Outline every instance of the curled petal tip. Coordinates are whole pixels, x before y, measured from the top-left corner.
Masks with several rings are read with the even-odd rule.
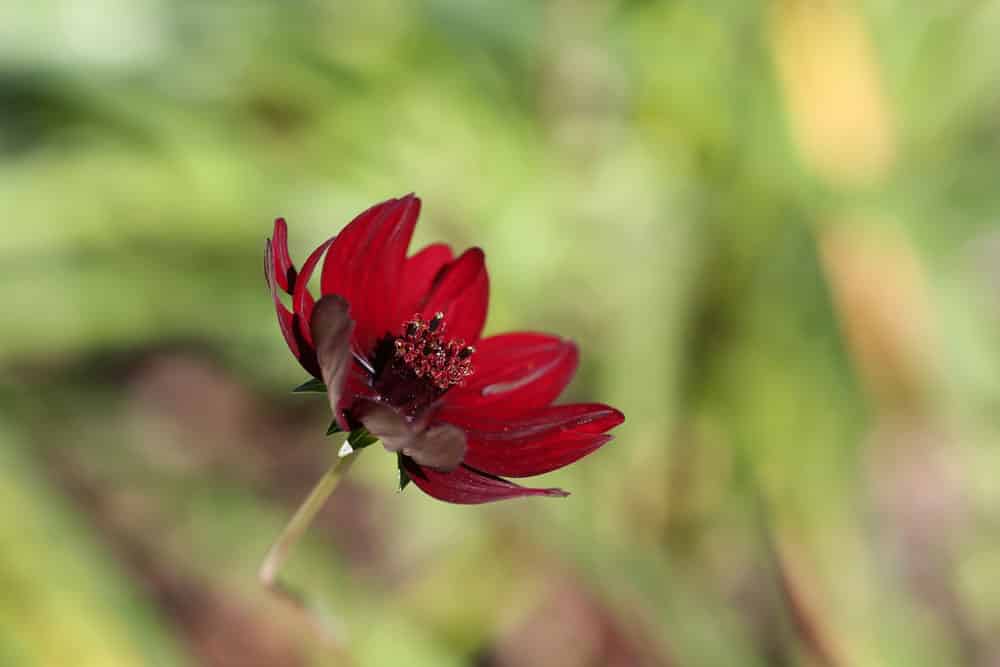
[[[292,294],[296,277],[296,272],[288,251],[288,243],[287,226],[283,217],[277,217],[274,223],[273,240],[269,240],[270,250],[273,256],[271,260],[274,272],[273,278],[279,288],[288,294]]]

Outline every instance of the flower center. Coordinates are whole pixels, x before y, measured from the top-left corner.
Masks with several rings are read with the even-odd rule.
[[[415,417],[452,387],[459,384],[473,373],[471,361],[474,349],[462,340],[445,338],[444,314],[439,312],[426,323],[418,314],[404,324],[400,336],[388,335],[381,340],[376,348],[372,364],[373,370],[372,386],[383,400],[409,416]]]
[[[438,389],[442,391],[460,383],[473,372],[471,361],[474,348],[457,339],[446,340],[444,336],[446,327],[443,313],[439,312],[425,324],[419,314],[405,324],[403,335],[394,340],[395,356],[393,364],[404,366],[418,378],[423,378],[429,381]]]

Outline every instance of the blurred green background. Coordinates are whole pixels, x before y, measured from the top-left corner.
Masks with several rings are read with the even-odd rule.
[[[0,342],[0,666],[350,665],[465,666],[1000,665],[1000,69],[1000,1],[778,0],[544,0],[296,1],[38,0],[0,4]],[[525,328],[559,332],[580,341],[584,362],[567,398],[609,401],[628,415],[614,442],[570,469],[532,481],[571,489],[568,500],[529,499],[471,508],[436,503],[412,487],[398,495],[393,457],[373,448],[363,456],[292,560],[287,578],[311,597],[307,613],[261,591],[254,573],[270,542],[335,454],[323,398],[288,392],[305,377],[282,341],[261,271],[263,244],[275,215],[287,216],[296,261],[370,203],[411,191],[425,199],[416,241],[485,247],[493,280],[488,332]]]

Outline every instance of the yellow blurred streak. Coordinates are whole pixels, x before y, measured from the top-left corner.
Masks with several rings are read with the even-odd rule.
[[[896,154],[896,132],[889,108],[870,36],[855,4],[849,0],[776,0],[772,6],[770,35],[780,82],[794,138],[803,159],[819,176],[835,187],[864,187],[878,184],[889,172]]]
[[[860,217],[842,218],[825,228],[820,238],[820,248],[823,265],[843,331],[858,371],[876,405],[884,410],[921,414],[933,383],[933,359],[932,320],[924,272],[914,249],[906,236],[885,223]]]
[[[856,648],[850,645],[850,634],[833,632],[831,605],[815,576],[814,558],[806,555],[802,546],[793,539],[775,537],[774,554],[780,588],[786,603],[791,622],[795,625],[802,644],[816,664],[831,667],[864,664],[860,659]]]

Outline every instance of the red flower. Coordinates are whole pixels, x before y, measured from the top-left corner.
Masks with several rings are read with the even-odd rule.
[[[540,333],[510,333],[480,338],[487,312],[489,283],[482,250],[473,247],[455,259],[449,246],[433,243],[410,257],[405,256],[421,208],[420,198],[410,195],[378,204],[357,216],[341,233],[317,247],[298,271],[288,255],[286,221],[276,219],[273,239],[267,241],[265,267],[281,330],[292,352],[310,374],[324,382],[336,420],[345,431],[364,427],[399,457],[400,472],[430,496],[453,503],[479,503],[527,495],[566,496],[559,488],[525,488],[499,477],[525,477],[558,469],[587,455],[612,439],[606,432],[623,421],[623,414],[608,405],[593,403],[551,405],[572,378],[578,363],[578,346],[564,338]],[[322,258],[321,299],[316,302],[306,286]],[[280,301],[279,289],[291,296],[291,311]]]

